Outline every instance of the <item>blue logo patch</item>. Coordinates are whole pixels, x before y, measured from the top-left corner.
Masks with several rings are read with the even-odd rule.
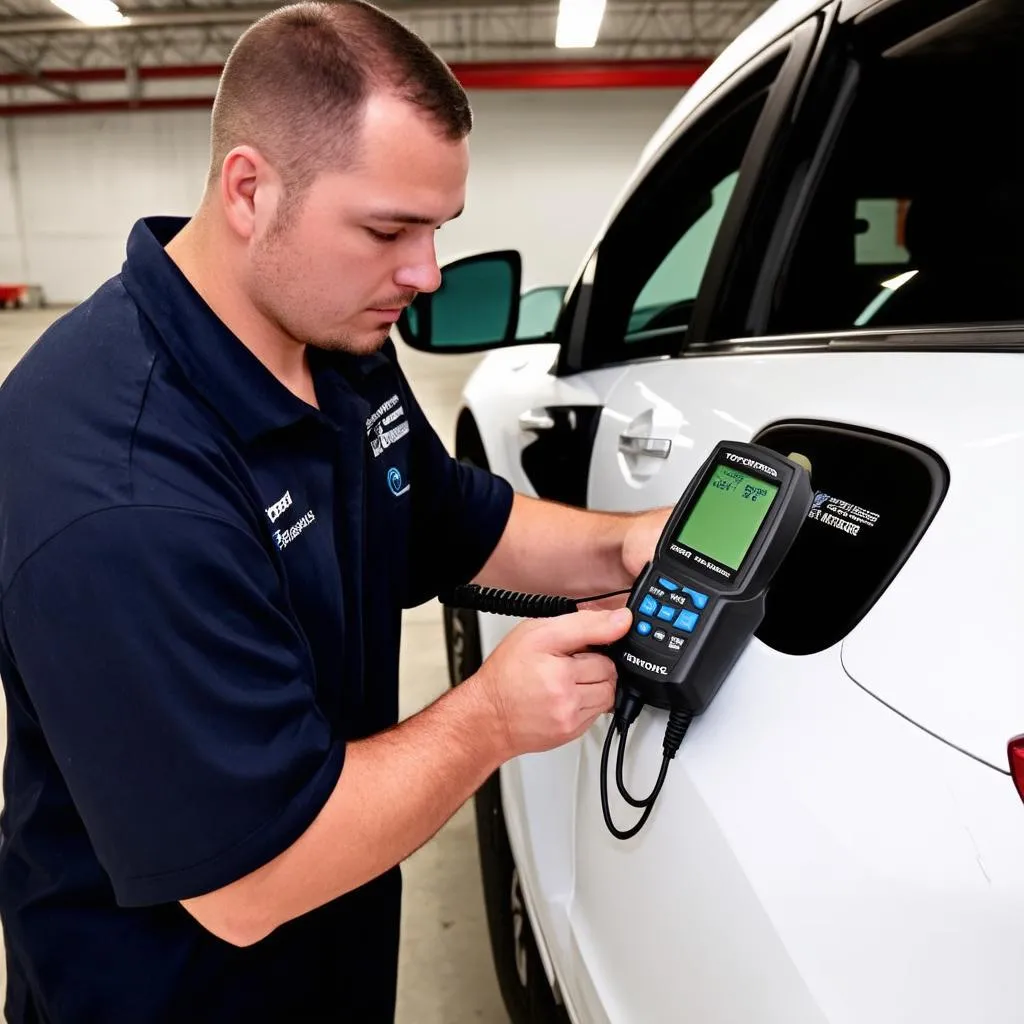
[[[393,467],[388,470],[387,477],[388,486],[394,496],[400,496],[405,493],[410,489],[410,484],[405,484],[401,473],[397,468]]]

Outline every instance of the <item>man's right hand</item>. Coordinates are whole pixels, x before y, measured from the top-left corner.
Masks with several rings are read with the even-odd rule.
[[[405,858],[431,837],[503,762],[521,754],[552,749],[581,735],[601,714],[613,708],[616,676],[613,661],[589,648],[612,644],[629,630],[633,618],[627,609],[578,612],[564,617],[524,622],[509,634],[473,677],[397,727],[347,744],[343,769],[334,790],[312,824],[288,849],[256,870],[217,890],[183,901],[183,905],[209,932],[234,945],[249,945],[268,936],[274,929],[362,885]]]
[[[467,684],[478,688],[493,706],[507,741],[506,760],[521,754],[549,750],[576,739],[586,731],[600,715],[614,708],[616,669],[611,659],[588,648],[608,645],[621,638],[631,626],[632,614],[625,608],[608,611],[583,611],[555,618],[528,621],[517,626],[492,653]]]

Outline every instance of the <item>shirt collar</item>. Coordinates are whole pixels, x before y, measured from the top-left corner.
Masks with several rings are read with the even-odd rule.
[[[243,440],[251,441],[268,432],[288,427],[308,417],[326,422],[325,416],[290,392],[219,319],[164,250],[164,246],[187,224],[187,218],[155,217],[137,221],[129,237],[122,279],[126,290],[152,324],[169,353],[195,389],[224,417]]]

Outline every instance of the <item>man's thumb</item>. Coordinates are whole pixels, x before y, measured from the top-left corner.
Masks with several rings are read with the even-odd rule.
[[[627,607],[612,610],[600,611],[580,611],[558,619],[558,637],[565,652],[574,653],[591,646],[600,646],[609,644],[621,638],[631,626],[634,617]]]

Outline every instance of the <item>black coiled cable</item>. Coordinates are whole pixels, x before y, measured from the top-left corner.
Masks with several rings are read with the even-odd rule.
[[[631,592],[623,590],[591,597],[575,598],[537,594],[528,594],[494,588],[486,588],[471,584],[455,588],[449,602],[450,606],[483,612],[527,618],[555,617],[576,612],[580,604],[596,601]]]
[[[615,713],[603,747],[600,772],[600,786],[602,809],[606,825],[612,835],[621,840],[631,839],[645,826],[664,783],[670,761],[675,757],[692,720],[692,713],[684,709],[671,710],[663,744],[663,759],[655,786],[648,797],[641,799],[632,796],[626,788],[623,776],[624,751],[629,730],[643,706],[643,700],[627,689],[620,688],[617,693]],[[579,611],[579,605],[629,593],[629,589],[589,597],[579,598],[523,593],[469,584],[455,588],[446,604],[453,607],[495,614],[527,618],[555,617]],[[608,799],[608,766],[612,740],[616,731],[620,735],[615,772],[617,789],[627,804],[644,810],[638,822],[628,830],[619,830],[612,821]]]

